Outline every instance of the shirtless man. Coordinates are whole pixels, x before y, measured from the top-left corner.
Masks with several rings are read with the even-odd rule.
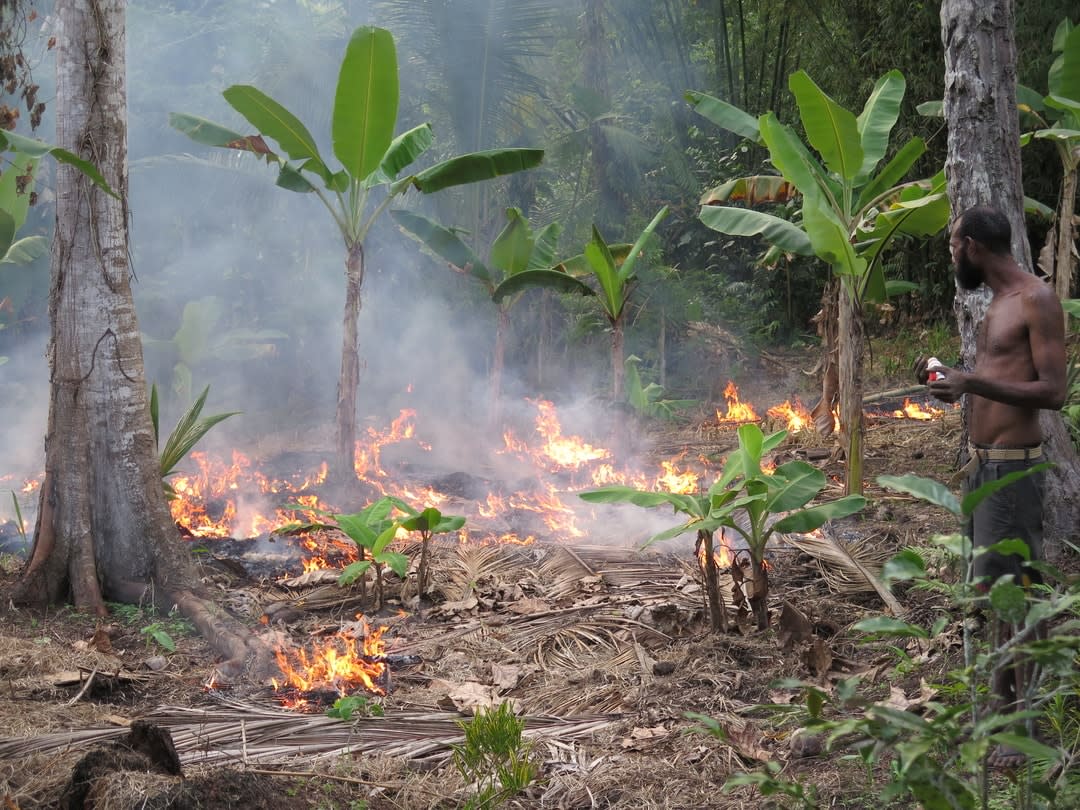
[[[1066,365],[1063,310],[1053,288],[1020,267],[1010,253],[1011,229],[1007,217],[994,207],[978,206],[965,211],[953,224],[949,245],[958,285],[971,291],[986,283],[994,294],[977,336],[975,371],[967,372],[949,368],[934,368],[942,377],[929,382],[925,357],[915,363],[916,378],[937,398],[950,404],[967,395],[972,462],[976,465],[965,484],[968,491],[1017,470],[1022,470],[1044,461],[1039,409],[1060,410],[1066,397]],[[1027,543],[1033,561],[1042,554],[1042,472],[1008,485],[982,501],[973,514],[967,531],[976,548],[985,548],[1005,539],[1019,538]],[[1041,581],[1038,572],[1027,567],[1020,556],[986,552],[975,556],[974,575],[981,588],[989,588],[1001,575],[1014,574],[1014,581],[1024,585]],[[1018,666],[993,686],[1002,710],[1016,704],[1024,688],[1024,666]],[[1006,767],[1016,764],[1008,751],[997,751],[991,763]],[[1004,641],[1009,628],[999,627],[997,643]]]

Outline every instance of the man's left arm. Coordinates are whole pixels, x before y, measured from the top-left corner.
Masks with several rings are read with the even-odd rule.
[[[1022,310],[1029,337],[1029,344],[1035,375],[1035,380],[1021,382],[985,379],[976,373],[966,378],[965,392],[1019,407],[1059,410],[1063,406],[1067,393],[1064,313],[1056,294],[1048,285],[1040,285],[1022,293]]]

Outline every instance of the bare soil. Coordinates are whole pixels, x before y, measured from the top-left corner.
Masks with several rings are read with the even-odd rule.
[[[747,808],[770,806],[752,787],[721,793],[726,778],[773,760],[787,776],[817,784],[823,807],[862,808],[877,794],[873,778],[854,762],[808,748],[793,725],[751,708],[756,704],[797,701],[798,693],[769,687],[776,678],[800,678],[827,687],[857,673],[870,697],[886,697],[895,689],[911,699],[959,660],[958,646],[912,643],[906,651],[911,667],[884,643],[868,643],[851,625],[886,608],[873,589],[844,586],[833,567],[789,546],[771,552],[770,630],[758,633],[745,613],[728,634],[710,633],[697,566],[689,552],[639,552],[633,545],[541,543],[530,546],[436,546],[432,563],[434,599],[419,606],[391,588],[384,608],[365,617],[385,629],[386,649],[407,663],[392,668],[382,717],[362,715],[348,722],[280,706],[268,684],[210,684],[217,663],[207,644],[173,619],[121,607],[107,623],[65,608],[36,613],[3,606],[0,634],[0,793],[8,810],[66,807],[123,808],[446,808],[463,806],[471,791],[453,764],[451,748],[474,707],[512,700],[526,723],[541,778],[508,807]],[[876,475],[913,472],[946,480],[953,469],[960,428],[958,412],[950,411],[928,422],[869,419],[866,446],[867,510],[832,531],[863,561],[877,564],[905,546],[925,546],[930,535],[955,529],[949,515],[874,485]],[[220,594],[220,603],[272,642],[324,640],[366,610],[357,592],[331,584],[293,588],[208,561],[204,580]],[[735,446],[733,431],[698,423],[652,436],[660,456],[679,446],[705,455]],[[939,595],[900,589],[896,592],[909,620],[929,623],[952,608]],[[182,773],[171,770],[167,753],[148,754],[130,742],[135,721],[168,731]],[[842,471],[826,440],[796,436],[781,449],[788,455],[810,457],[832,477]],[[687,713],[706,715],[726,730],[726,740],[702,733]],[[792,633],[784,608],[797,607],[812,628],[808,636]],[[145,629],[156,623],[177,645],[167,653]],[[8,569],[0,586],[12,583],[18,572]]]

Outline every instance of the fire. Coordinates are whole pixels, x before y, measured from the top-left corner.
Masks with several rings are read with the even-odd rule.
[[[759,418],[751,405],[740,402],[738,390],[733,381],[729,381],[723,393],[727,406],[726,414],[721,414],[719,410],[716,411],[717,421],[721,423],[741,423],[757,421]]]
[[[505,451],[530,457],[552,471],[563,469],[575,470],[586,464],[611,457],[609,450],[592,446],[576,436],[564,436],[553,403],[542,400],[528,400],[537,406],[538,412],[535,424],[535,432],[544,439],[544,444],[535,452],[524,442],[517,439],[511,430],[504,431]]]
[[[656,479],[655,489],[680,494],[693,494],[699,492],[699,475],[691,470],[679,471],[674,462],[662,461],[661,466],[665,472]]]
[[[382,638],[385,628],[379,628],[359,639],[347,633],[338,633],[326,643],[313,649],[310,655],[303,649],[275,648],[275,657],[284,677],[283,681],[271,680],[275,691],[290,687],[302,692],[317,690],[335,691],[342,696],[361,688],[373,694],[385,694],[384,682],[386,673],[385,648]]]
[[[790,400],[768,409],[766,414],[772,418],[786,423],[787,429],[791,432],[797,432],[810,429],[814,423],[811,414],[797,397],[793,405]]]
[[[934,416],[942,413],[941,410],[934,408],[925,409],[917,403],[912,403],[909,398],[905,398],[902,409],[893,410],[892,415],[897,418],[906,418],[924,421],[932,420]]]
[[[722,529],[714,533],[713,541],[714,549],[713,557],[715,564],[720,570],[724,570],[730,567],[734,563],[734,558],[730,542],[727,538]],[[706,555],[704,547],[700,546],[697,553],[699,564],[703,570],[706,563]]]

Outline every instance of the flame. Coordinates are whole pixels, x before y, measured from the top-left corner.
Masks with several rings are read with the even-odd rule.
[[[713,556],[715,565],[721,570],[728,569],[734,563],[734,558],[730,542],[724,533],[722,528],[714,533],[713,542],[714,549]],[[703,570],[706,562],[706,556],[704,547],[700,546],[697,553],[699,564]]]
[[[553,403],[543,400],[527,400],[536,406],[538,411],[535,422],[535,431],[544,441],[539,449],[533,450],[526,442],[519,440],[510,429],[504,432],[504,452],[509,452],[531,459],[549,471],[574,470],[592,462],[609,458],[611,454],[609,450],[592,446],[577,436],[563,436],[562,428]]]
[[[727,406],[726,413],[722,414],[717,409],[716,414],[718,423],[741,423],[757,421],[759,418],[751,405],[740,402],[738,390],[733,381],[729,381],[723,393]]]
[[[337,691],[342,696],[361,687],[370,693],[385,694],[385,688],[379,683],[386,677],[385,646],[382,639],[385,628],[379,628],[369,633],[364,621],[365,633],[360,640],[347,633],[338,633],[321,646],[316,645],[310,655],[303,649],[287,649],[279,647],[275,649],[275,658],[284,677],[283,681],[271,680],[275,690],[291,687],[303,692],[321,689]]]
[[[797,397],[793,405],[789,399],[781,404],[768,409],[767,415],[776,420],[785,422],[788,430],[792,432],[797,432],[810,429],[814,423],[811,414]]]
[[[924,421],[932,420],[934,416],[942,413],[943,411],[932,407],[925,409],[917,403],[912,403],[909,398],[905,398],[902,409],[893,410],[892,415],[897,418],[906,418]]]
[[[691,470],[679,471],[674,462],[664,461],[660,463],[665,472],[657,478],[654,489],[680,494],[693,494],[699,492],[699,475]]]

